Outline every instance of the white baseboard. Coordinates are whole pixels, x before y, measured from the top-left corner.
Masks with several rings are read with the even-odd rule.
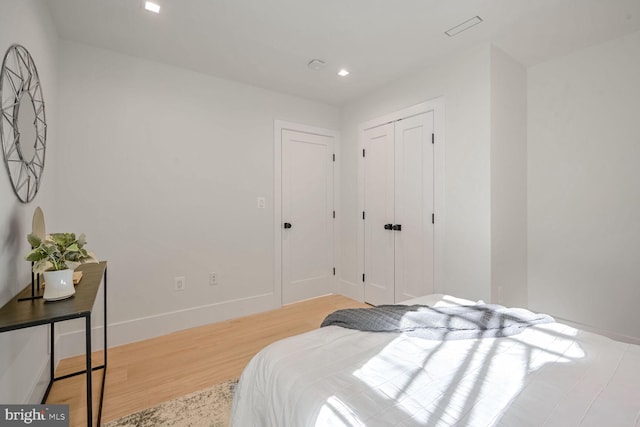
[[[48,347],[48,326],[43,325],[38,327],[18,329],[1,334],[0,339],[0,397],[0,403],[7,404],[35,404],[40,402],[48,383],[49,352]]]
[[[251,297],[217,303],[166,313],[109,324],[108,328],[107,343],[109,348],[156,337],[191,328],[274,309],[274,295],[270,293]],[[84,329],[74,331],[60,334],[56,342],[56,359],[70,357],[85,354],[85,333]],[[92,327],[92,351],[103,350],[103,326]]]
[[[605,330],[591,326],[576,322],[568,320],[556,316],[552,316],[559,322],[571,326],[575,328],[594,333],[605,336],[614,340],[633,344],[640,345],[640,338],[628,336]]]
[[[26,399],[26,403],[31,404],[40,404],[46,390],[48,386],[49,380],[49,359],[47,356],[42,362],[39,370],[36,370],[37,373],[34,377],[33,382],[30,388]]]
[[[349,298],[359,301],[364,301],[364,287],[362,283],[354,283],[340,278],[339,289],[339,293]]]

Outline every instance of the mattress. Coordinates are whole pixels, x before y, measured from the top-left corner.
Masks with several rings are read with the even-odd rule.
[[[559,323],[531,326],[522,333],[508,337],[443,341],[427,340],[396,333],[364,332],[330,326],[279,341],[265,348],[253,358],[242,373],[232,405],[231,425],[236,427],[255,426],[463,426],[640,426],[640,346],[620,342]],[[472,302],[443,295],[431,295],[408,303],[425,303],[432,306],[463,305]]]

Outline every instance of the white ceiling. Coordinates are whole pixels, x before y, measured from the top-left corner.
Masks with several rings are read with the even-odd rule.
[[[491,42],[525,65],[530,66],[572,51],[640,30],[640,0],[157,0],[163,9],[159,15],[145,11],[141,0],[49,0],[49,4],[60,37],[108,49],[331,104],[340,105],[429,64],[448,52],[484,42]],[[444,31],[476,15],[482,16],[483,23],[453,38],[446,36]],[[314,57],[324,60],[328,65],[321,71],[309,70],[305,64]],[[352,73],[343,79],[335,74],[343,66]]]

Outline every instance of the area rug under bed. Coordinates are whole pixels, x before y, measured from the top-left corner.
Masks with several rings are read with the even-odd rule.
[[[191,426],[224,427],[228,426],[231,404],[237,381],[237,379],[214,385],[208,389],[193,393],[123,417],[105,424],[104,427],[122,427]]]

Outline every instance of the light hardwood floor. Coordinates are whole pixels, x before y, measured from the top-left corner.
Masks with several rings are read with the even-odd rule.
[[[192,392],[204,389],[214,384],[238,377],[249,360],[260,350],[274,341],[318,328],[324,317],[335,310],[345,308],[369,307],[365,304],[338,295],[331,295],[288,305],[276,310],[186,330],[155,338],[109,349],[102,419],[104,423]],[[84,375],[55,382],[47,402],[69,404],[71,426],[86,426],[86,387]],[[56,372],[58,376],[84,368],[84,355],[61,361]],[[98,396],[101,383],[101,370],[93,374],[94,396]],[[102,363],[102,352],[98,352],[93,355],[94,363]],[[94,403],[94,424],[98,407]]]

